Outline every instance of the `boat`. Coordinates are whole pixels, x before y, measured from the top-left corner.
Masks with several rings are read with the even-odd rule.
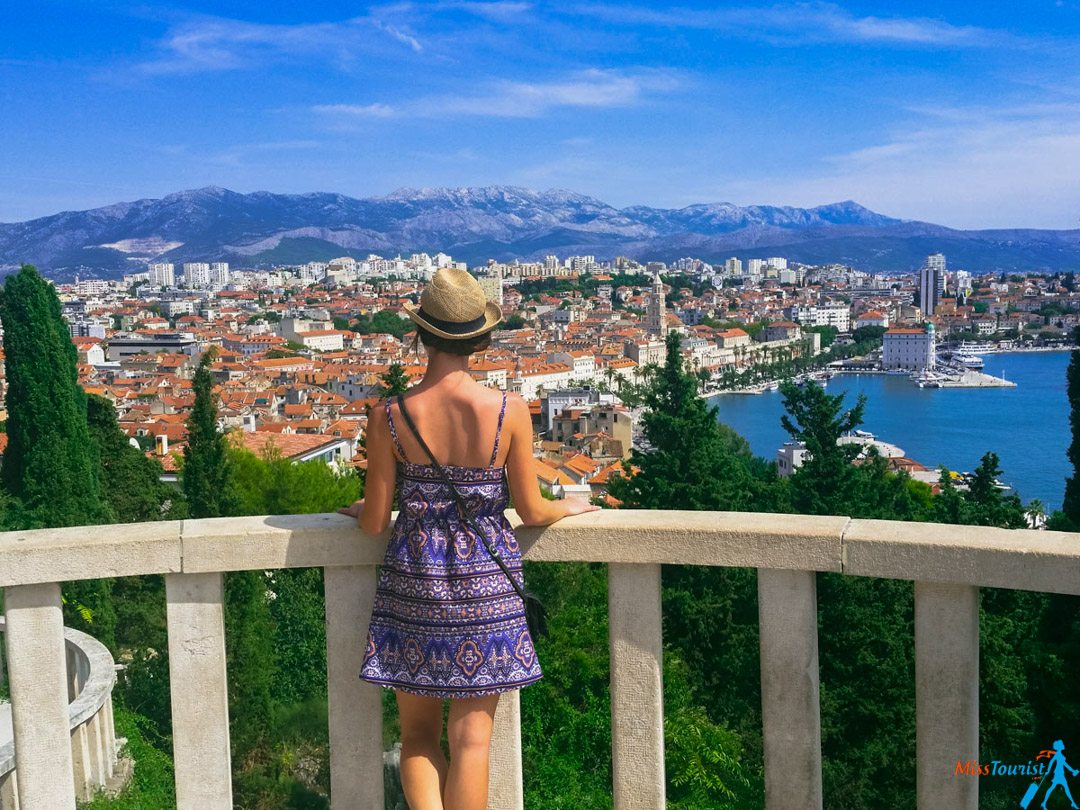
[[[980,369],[984,367],[984,361],[979,355],[968,352],[963,352],[957,351],[952,354],[952,359],[967,368],[972,369]]]

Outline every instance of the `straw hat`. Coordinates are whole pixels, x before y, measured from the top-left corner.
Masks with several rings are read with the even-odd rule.
[[[401,303],[408,316],[415,322],[436,335],[450,339],[462,339],[474,337],[491,330],[503,320],[501,309],[497,303],[488,300],[478,281],[466,270],[448,267],[439,269],[425,287],[421,295],[419,307],[407,301]]]

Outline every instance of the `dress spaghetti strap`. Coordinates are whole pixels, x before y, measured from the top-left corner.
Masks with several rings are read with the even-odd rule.
[[[391,398],[387,396],[384,400],[387,417],[390,430],[393,442],[397,449],[401,459],[407,463],[407,457],[397,434],[391,413]]]
[[[499,447],[499,443],[501,434],[501,429],[505,412],[507,400],[507,395],[505,389],[502,393],[502,405],[498,421],[494,446],[488,467],[494,466]]]

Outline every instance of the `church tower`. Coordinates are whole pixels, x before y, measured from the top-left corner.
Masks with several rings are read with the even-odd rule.
[[[667,322],[666,302],[663,283],[658,272],[655,272],[652,287],[649,295],[646,310],[646,330],[648,334],[657,336],[662,340],[666,339],[669,328]]]

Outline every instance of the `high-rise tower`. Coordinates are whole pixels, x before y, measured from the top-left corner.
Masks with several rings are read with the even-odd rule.
[[[943,293],[946,268],[946,261],[943,254],[938,253],[928,257],[924,266],[919,272],[919,307],[924,317],[933,315]]]

